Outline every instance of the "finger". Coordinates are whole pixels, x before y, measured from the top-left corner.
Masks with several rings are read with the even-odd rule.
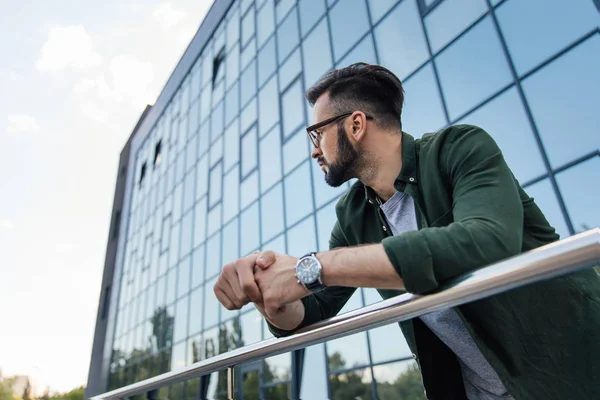
[[[262,303],[263,299],[258,285],[255,280],[254,275],[254,266],[241,263],[236,269],[238,277],[238,283],[241,289],[246,296],[254,303]]]
[[[241,288],[239,284],[239,279],[237,275],[236,269],[236,265],[231,265],[225,267],[222,275],[224,278],[221,287],[227,295],[237,308],[241,308],[251,300],[246,295]]]
[[[226,309],[230,310],[234,310],[237,308],[236,307],[234,303],[225,292],[221,287],[219,283],[216,283],[213,289],[216,296],[219,301]]]
[[[267,268],[273,264],[275,262],[276,258],[276,253],[272,251],[263,251],[258,257],[256,261],[256,265],[258,265],[263,270]]]

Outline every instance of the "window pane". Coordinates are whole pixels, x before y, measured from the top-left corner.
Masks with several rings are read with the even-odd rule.
[[[199,333],[202,329],[202,316],[205,311],[203,307],[203,287],[199,287],[193,291],[190,296],[190,306],[189,329],[189,333],[193,335]]]
[[[513,88],[483,107],[459,122],[480,126],[492,136],[498,144],[510,168],[520,182],[525,182],[546,173],[546,169],[543,163],[541,155],[517,91]]]
[[[372,22],[374,25],[378,21],[385,15],[386,15],[391,8],[399,1],[397,0],[368,0],[369,8],[371,16]],[[411,2],[414,0],[407,0]]]
[[[241,184],[240,209],[243,209],[258,198],[259,194],[258,181],[258,171],[255,171],[248,176]]]
[[[336,375],[329,375],[329,383],[331,390],[332,398],[336,399],[343,398],[348,392],[352,398],[357,398],[367,400],[372,400],[372,380],[370,368],[366,368]],[[346,361],[342,358],[340,358],[341,362]]]
[[[192,227],[193,217],[193,211],[189,211],[182,219],[182,228],[180,240],[181,244],[180,245],[181,257],[188,255],[192,247],[193,235]]]
[[[554,191],[548,179],[542,181],[529,186],[525,190],[535,201],[535,202],[541,210],[550,224],[554,227],[561,238],[565,238],[569,236],[569,232],[557,199]]]
[[[244,109],[241,114],[241,118],[240,131],[243,132],[247,131],[250,127],[257,119],[257,102],[255,96],[248,104]]]
[[[269,250],[284,254],[287,254],[286,246],[285,241],[285,234],[281,234],[269,242],[264,244],[262,248],[262,250]]]
[[[175,318],[175,323],[173,337],[174,335],[174,342],[178,342],[183,339],[187,337],[188,325],[188,307],[189,297],[187,296],[182,298],[178,301],[176,305]]]
[[[421,137],[424,133],[437,131],[446,125],[446,120],[442,106],[442,104],[431,63],[428,63],[425,67],[411,77],[404,83],[405,99],[402,116],[402,129],[415,137]]]
[[[221,226],[221,204],[217,204],[208,214],[208,218],[207,235],[209,236],[218,230]]]
[[[373,363],[376,363],[396,359],[411,357],[411,352],[403,336],[399,326],[397,323],[392,323],[379,328],[373,329],[369,331],[369,335],[371,346],[371,354]]]
[[[210,124],[208,119],[199,129],[198,138],[198,154],[201,155],[209,150],[210,134]]]
[[[263,317],[261,315],[257,310],[253,310],[242,315],[240,318],[242,337],[244,345],[252,344],[258,342],[262,340],[262,335],[261,331],[262,327],[262,321]]]
[[[192,254],[191,277],[191,285],[192,289],[197,287],[204,281],[205,263],[205,246],[203,245],[194,250]]]
[[[332,68],[333,64],[328,29],[327,20],[325,17],[317,26],[306,38],[302,43],[303,57],[303,70],[307,87],[311,86],[323,75]]]
[[[167,275],[166,298],[165,303],[169,305],[174,302],[176,298],[177,280],[177,268],[173,266],[169,271]]]
[[[257,165],[257,130],[255,125],[248,132],[244,133],[244,135],[241,139],[241,147],[242,151],[241,158],[241,173],[243,178],[254,169]]]
[[[219,232],[208,239],[206,247],[206,278],[207,280],[212,278],[220,273],[222,265],[220,255],[221,257],[221,236],[220,232]]]
[[[600,135],[597,130],[600,125],[600,114],[597,109],[600,102],[600,75],[597,68],[600,63],[600,35],[595,35],[527,79],[522,84],[551,163],[555,168],[600,148]],[[568,138],[564,135],[568,131]]]
[[[295,7],[287,16],[278,28],[277,34],[278,61],[280,65],[285,58],[286,58],[299,43],[299,33],[297,9]]]
[[[318,232],[318,251],[329,251],[329,243],[331,235],[331,232],[337,220],[337,216],[335,210],[336,202],[334,201],[324,208],[317,212],[316,216]]]
[[[223,101],[214,108],[211,114],[211,144],[220,137],[223,131],[224,112],[223,105]]]
[[[305,399],[323,399],[328,398],[328,391],[326,377],[324,344],[318,344],[305,348],[304,354],[304,363],[302,371],[302,381],[300,385],[300,398]]]
[[[333,38],[333,51],[335,60],[339,60],[370,28],[365,0],[348,0],[336,3],[332,8],[329,13]]]
[[[313,208],[311,192],[311,180],[308,162],[306,162],[293,172],[285,179],[286,217],[287,226],[291,226],[296,222],[313,211]]]
[[[366,335],[363,331],[361,333],[348,336],[330,341],[326,343],[327,348],[328,362],[329,370],[337,370],[370,364],[369,363],[369,359]]]
[[[187,174],[184,180],[183,189],[183,211],[185,212],[189,210],[193,206],[195,202],[195,184],[196,182],[195,171],[191,171],[191,172]]]
[[[254,59],[256,55],[256,42],[253,38],[242,51],[241,56],[241,63],[240,68],[243,69],[250,63],[250,61]]]
[[[300,50],[296,49],[292,54],[281,66],[278,71],[279,79],[279,87],[284,88],[288,86],[294,78],[295,78],[300,74],[302,66],[300,54]]]
[[[176,265],[179,259],[180,233],[180,223],[177,223],[171,227],[171,242],[169,248],[169,267]]]
[[[591,0],[573,0],[566,2],[559,0],[540,0],[518,1],[507,1],[495,10],[503,33],[519,75],[523,74],[569,45],[593,29],[597,29],[599,23],[598,12]]]
[[[242,19],[241,30],[242,46],[244,46],[255,33],[255,14],[254,9],[252,6],[247,13],[246,13]]]
[[[283,21],[282,20],[288,13],[292,7],[296,2],[296,0],[278,0],[276,3],[276,19],[278,24],[279,24]]]
[[[186,356],[186,342],[182,342],[176,345],[174,344],[171,359],[171,371],[177,370],[185,366]]]
[[[297,80],[294,84],[287,89],[287,91],[282,94],[283,122],[283,130],[284,138],[286,138],[293,133],[298,128],[300,124],[304,124],[304,99],[303,97],[301,81]]]
[[[189,293],[190,287],[190,271],[191,257],[189,255],[182,259],[179,265],[178,280],[177,296],[181,297]]]
[[[262,86],[268,78],[274,73],[277,66],[277,62],[275,59],[275,36],[272,36],[264,47],[259,51],[258,56],[258,86]]]
[[[224,265],[234,261],[239,258],[238,247],[239,240],[238,221],[237,219],[234,219],[223,228],[223,236],[222,253],[221,264]]]
[[[269,82],[259,91],[259,132],[261,136],[268,132],[273,125],[279,120],[279,101],[278,97],[276,76],[273,76]]]
[[[456,118],[512,81],[512,77],[491,20],[488,16],[464,36],[437,57],[437,61],[442,88],[447,101],[448,109],[451,119]],[[464,62],[475,54],[477,54],[477,62]]]
[[[479,17],[487,11],[487,6],[484,0],[445,0],[430,13],[425,18],[425,25],[428,32],[430,42],[433,54],[437,53],[440,49],[458,35]]]
[[[241,243],[241,256],[245,256],[259,247],[260,243],[259,236],[259,213],[258,202],[257,202],[241,213],[240,227],[241,233],[240,237]]]
[[[195,211],[194,234],[194,247],[195,247],[203,243],[206,237],[206,223],[207,205],[207,201],[205,197],[197,203]]]
[[[226,105],[226,115],[225,124],[227,125],[238,115],[240,110],[239,97],[239,85],[236,80],[236,82],[229,91],[226,95],[225,101]]]
[[[209,85],[203,89],[201,96],[200,119],[202,122],[210,115],[212,96],[212,87]]]
[[[317,208],[322,206],[331,200],[345,193],[348,189],[347,183],[337,187],[332,187],[327,184],[324,179],[325,175],[321,168],[318,164],[316,160],[310,160],[313,176],[313,186],[315,197],[315,204]]]
[[[256,82],[256,60],[253,60],[246,69],[242,72],[241,79],[241,104],[244,105],[256,94],[257,87]]]
[[[220,304],[218,300],[214,294],[213,288],[216,282],[216,279],[213,280],[208,282],[207,283],[204,288],[206,295],[205,295],[204,322],[204,329],[210,328],[218,323],[219,319],[219,315],[218,311],[220,308]],[[205,349],[207,352],[207,356],[211,356],[215,353],[209,352],[210,348],[206,345]],[[207,335],[205,331],[204,339],[205,343],[209,342],[210,335]]]
[[[291,353],[287,353],[267,358],[263,360],[264,369],[270,372],[264,375],[264,383],[270,383],[284,381],[288,381],[292,379],[291,372],[291,362],[292,360]]]
[[[217,202],[221,199],[222,185],[222,163],[219,162],[211,169],[210,174],[210,199],[209,206],[211,207]]]
[[[259,48],[274,31],[275,27],[275,23],[274,10],[273,0],[268,0],[264,6],[258,11],[257,16],[258,31],[257,32],[257,44]]]
[[[302,162],[310,158],[310,148],[312,145],[304,127],[301,127],[294,135],[287,140],[283,147],[283,154],[284,174],[287,174]]]
[[[237,166],[225,175],[224,180],[223,212],[223,216],[224,222],[228,221],[238,213],[239,209],[239,167]]]
[[[269,188],[279,180],[281,179],[281,172],[282,168],[281,163],[281,139],[279,125],[277,125],[259,142],[260,150],[260,178],[261,192],[263,192]]]
[[[224,170],[227,171],[235,164],[239,161],[239,128],[238,121],[237,119],[226,129],[224,137]]]
[[[239,67],[240,61],[240,52],[239,45],[236,44],[232,50],[229,53],[226,60],[227,66],[226,77],[227,83],[226,88],[230,88],[237,79],[240,71]]]
[[[400,396],[410,393],[411,399],[418,400],[426,400],[420,372],[417,363],[411,360],[401,362],[383,365],[373,367],[373,374],[377,384],[377,393],[380,400],[394,400],[400,398]]]
[[[288,239],[288,253],[296,257],[299,257],[310,252],[315,251],[316,247],[315,227],[314,218],[311,216],[287,231]]]
[[[196,180],[197,178],[196,187],[196,198],[198,199],[206,194],[208,190],[208,156],[204,155],[198,162]]]
[[[186,149],[185,166],[184,171],[187,172],[196,165],[197,155],[197,137],[195,136],[189,140]]]
[[[322,17],[326,10],[325,0],[300,0],[298,4],[300,16],[300,22],[301,33],[303,37],[305,36],[321,17]]]
[[[227,40],[227,49],[231,48],[239,39],[240,31],[240,14],[238,8],[234,6],[234,11],[232,12],[228,22],[227,23],[227,28],[226,32]]]
[[[600,213],[598,212],[600,199],[600,157],[595,157],[562,172],[557,175],[557,180],[575,231],[578,233],[600,226]]]
[[[283,231],[284,227],[283,214],[283,193],[281,184],[277,184],[273,189],[261,197],[262,237],[264,243]]]
[[[356,45],[342,60],[337,63],[336,68],[344,67],[357,62],[365,62],[371,64],[377,64],[377,59],[375,53],[373,42],[373,38],[371,34],[369,34]]]

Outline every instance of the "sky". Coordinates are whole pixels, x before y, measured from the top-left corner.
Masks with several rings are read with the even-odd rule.
[[[147,103],[153,104],[211,5],[213,0],[106,0],[102,2],[83,0],[0,0],[0,233],[0,368],[4,375],[23,374],[31,376],[40,388],[50,387],[51,391],[66,391],[86,383],[88,371],[116,178],[119,154]]]

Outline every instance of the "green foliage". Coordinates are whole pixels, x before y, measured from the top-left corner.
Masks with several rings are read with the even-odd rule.
[[[64,393],[56,393],[51,395],[45,394],[39,400],[83,400],[84,396],[85,386],[81,386],[68,392]]]
[[[7,379],[0,381],[0,400],[17,400],[18,398],[16,394],[12,391],[12,385],[14,381],[13,379]]]
[[[397,399],[410,400],[426,400],[424,393],[424,389],[421,380],[421,375],[417,365],[413,364],[408,368],[406,372],[401,375],[391,384],[386,382],[380,383],[377,384],[379,400],[393,400]]]

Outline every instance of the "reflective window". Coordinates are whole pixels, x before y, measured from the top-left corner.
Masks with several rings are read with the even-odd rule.
[[[208,213],[208,217],[207,234],[209,236],[215,232],[220,228],[222,223],[221,218],[221,205],[220,203],[213,207],[213,209]]]
[[[411,77],[404,83],[405,99],[402,115],[402,125],[403,131],[410,133],[413,137],[421,137],[424,133],[436,131],[447,125],[446,119],[443,109],[442,103],[431,63],[428,63],[425,67]]]
[[[234,261],[239,258],[238,247],[239,239],[238,222],[237,218],[226,225],[223,229],[222,236],[223,234],[222,253],[221,264],[224,265]]]
[[[233,123],[229,125],[225,132],[224,137],[224,170],[227,171],[235,164],[239,161],[239,131],[238,120],[236,119]]]
[[[226,77],[227,83],[226,88],[230,88],[237,79],[239,74],[240,54],[239,45],[236,44],[234,48],[230,51],[227,57],[226,64],[227,62],[226,68],[227,66]]]
[[[241,0],[240,10],[243,15],[254,2],[254,0]]]
[[[240,317],[241,328],[243,344],[247,345],[258,342],[262,340],[262,322],[263,318],[261,314],[255,309],[252,311],[250,311],[244,314]]]
[[[256,97],[252,99],[242,111],[240,121],[240,131],[243,132],[247,131],[250,127],[257,119],[257,104]]]
[[[306,347],[304,351],[304,363],[302,371],[302,381],[300,384],[300,398],[305,399],[323,399],[328,398],[328,391],[326,379],[327,375],[325,367],[325,357],[324,344],[318,344],[312,346]]]
[[[374,24],[378,21],[385,15],[386,15],[391,8],[399,1],[397,0],[368,0],[369,9],[371,16],[372,23]],[[413,0],[407,0],[411,2],[415,0]]]
[[[267,241],[283,231],[284,227],[283,214],[283,193],[281,184],[277,184],[273,189],[261,196],[261,209],[262,225],[261,223],[263,241]]]
[[[264,244],[262,247],[262,250],[271,250],[279,253],[286,254],[287,254],[286,246],[285,241],[285,234],[281,234],[269,242]]]
[[[260,91],[259,94],[259,132],[261,136],[269,131],[279,118],[279,100],[277,90],[277,80],[275,75]]]
[[[255,58],[256,54],[256,43],[255,39],[252,39],[241,52],[241,63],[240,68],[243,69],[249,64],[251,60]]]
[[[186,146],[186,150],[185,165],[184,171],[187,172],[196,165],[197,157],[197,136],[193,136],[188,142]]]
[[[276,58],[275,40],[275,36],[272,36],[267,42],[264,46],[259,52],[258,57],[258,85],[262,86],[265,82],[276,70],[277,65]]]
[[[177,268],[171,268],[167,275],[166,298],[165,297],[166,304],[170,305],[170,304],[174,302],[176,298],[177,282]]]
[[[550,224],[555,228],[561,239],[569,236],[569,231],[555,193],[548,178],[542,181],[526,187],[525,190],[529,196],[533,198],[535,202],[541,210]]]
[[[206,194],[208,190],[208,155],[204,155],[198,162],[196,180],[197,178],[196,187],[196,198],[198,199]]]
[[[300,49],[296,49],[280,67],[278,71],[279,81],[279,87],[284,88],[288,86],[294,78],[295,78],[300,74],[302,66],[300,53]]]
[[[297,169],[285,178],[286,215],[286,221],[288,226],[292,225],[299,220],[313,211],[311,183],[310,171],[308,162],[305,162]]]
[[[180,235],[180,224],[179,222],[172,226],[171,231],[171,241],[169,249],[169,266],[175,266],[179,259]]]
[[[244,105],[256,94],[257,87],[256,82],[256,60],[253,60],[246,69],[242,72],[241,79],[241,104]]]
[[[187,174],[184,180],[183,187],[183,211],[185,212],[189,210],[193,206],[195,202],[195,184],[196,182],[195,171],[191,171],[191,172]]]
[[[206,226],[207,204],[207,200],[205,196],[204,198],[199,201],[196,206],[194,216],[195,214],[194,229],[194,247],[195,247],[203,243],[206,237]]]
[[[300,16],[300,24],[301,34],[303,38],[324,14],[326,10],[325,0],[299,0],[298,5]]]
[[[205,286],[205,301],[204,314],[204,329],[209,328],[217,324],[219,320],[219,315],[218,311],[220,308],[220,304],[214,293],[213,289],[216,282],[216,279],[208,282]],[[205,331],[205,344],[207,341],[207,335]],[[206,349],[208,352],[208,345]],[[215,354],[208,354],[211,356]]]
[[[200,104],[200,119],[202,123],[210,114],[212,97],[212,87],[209,85],[203,89],[201,96]]]
[[[282,168],[281,163],[281,139],[279,125],[277,125],[260,141],[259,145],[260,149],[259,153],[261,157],[259,161],[261,174],[261,192],[263,192],[269,188],[281,178],[281,172]]]
[[[191,258],[189,255],[183,258],[179,264],[179,270],[178,274],[179,278],[178,281],[177,296],[181,297],[189,292],[190,288],[190,270]]]
[[[239,167],[237,166],[227,173],[224,178],[223,212],[223,217],[224,223],[228,221],[238,213],[239,209]]]
[[[177,155],[176,161],[176,165],[175,180],[177,183],[181,181],[183,179],[185,170],[185,153],[184,151],[180,151]]]
[[[332,371],[361,366],[369,364],[368,348],[366,334],[362,331],[361,333],[348,336],[342,338],[329,341],[326,344],[329,370]]]
[[[170,215],[163,219],[162,225],[161,244],[160,250],[161,248],[161,252],[167,250],[169,242],[170,236],[171,217]]]
[[[280,65],[299,43],[299,33],[297,7],[293,9],[285,18],[277,30],[277,35],[278,61]]]
[[[541,62],[549,58],[593,29],[597,29],[599,24],[598,11],[591,0],[573,0],[566,2],[559,0],[540,0],[520,1],[510,0],[498,7],[496,13],[503,33],[519,75],[526,73]]]
[[[211,144],[220,137],[223,131],[224,111],[224,106],[222,102],[215,106],[211,114]]]
[[[348,188],[347,184],[344,184],[338,187],[330,187],[325,181],[325,174],[319,166],[316,160],[311,159],[310,164],[312,169],[313,179],[313,186],[315,198],[315,203],[316,207],[321,207],[329,201],[337,197],[346,192]]]
[[[217,202],[221,199],[222,185],[222,163],[218,162],[210,171],[210,199],[209,206],[211,207]]]
[[[198,155],[202,155],[209,150],[210,132],[210,124],[208,119],[201,126],[198,133]]]
[[[190,137],[194,135],[198,129],[199,125],[200,111],[200,101],[196,101],[194,102],[193,102],[190,108],[189,114],[188,137]]]
[[[424,21],[428,33],[432,51],[435,54],[444,46],[457,36],[479,17],[488,11],[485,0],[445,0],[426,16]]]
[[[595,35],[530,77],[523,81],[523,88],[552,165],[557,167],[600,148],[600,135],[597,130],[600,125],[600,114],[597,109],[600,102],[600,75],[597,68],[600,63],[600,35]],[[564,135],[568,131],[568,138]]]
[[[274,382],[287,381],[291,380],[291,362],[292,360],[291,353],[287,353],[276,356],[267,358],[263,360],[263,367],[268,373],[264,374],[264,383],[270,383]]]
[[[219,274],[221,270],[222,265],[220,255],[221,257],[221,234],[220,232],[208,238],[206,247],[208,250],[206,253],[206,279],[209,279]]]
[[[186,342],[182,342],[173,346],[171,358],[171,371],[173,371],[184,367],[186,360]]]
[[[352,393],[352,396],[362,399],[372,399],[372,383],[371,368],[366,368],[329,376],[329,384],[331,391],[331,397],[335,399],[344,397],[346,393]],[[336,365],[346,365],[345,357],[339,354],[333,362]]]
[[[250,8],[248,12],[247,12],[242,19],[241,30],[242,46],[244,46],[255,33],[255,15],[254,8]]]
[[[369,30],[370,26],[368,19],[368,14],[365,0],[348,0],[336,3],[331,9],[329,14],[333,39],[333,50],[335,60],[339,60],[344,54],[350,50],[353,45]]]
[[[187,337],[188,329],[188,309],[189,297],[185,296],[179,300],[176,304],[175,313],[175,323],[173,337],[174,342],[178,342],[183,339]]]
[[[225,101],[226,107],[226,115],[225,124],[227,125],[238,115],[240,110],[239,97],[239,85],[237,81],[226,95]]]
[[[296,2],[296,0],[278,0],[276,3],[276,14],[277,24],[281,24],[283,19],[294,5]]]
[[[600,226],[600,215],[599,211],[600,191],[600,157],[595,157],[559,173],[556,177],[559,186],[574,228],[576,234]]]
[[[186,255],[190,252],[192,246],[193,234],[192,230],[193,216],[193,211],[189,211],[182,219],[182,224],[181,222],[182,229],[180,239],[180,249],[182,257]]]
[[[283,135],[285,139],[292,134],[293,134],[300,124],[304,124],[304,99],[302,91],[302,84],[300,78],[283,93],[281,99],[283,111],[282,113],[283,123]]]
[[[458,122],[480,126],[490,134],[498,144],[510,168],[520,182],[525,182],[546,173],[546,169],[543,163],[541,155],[517,91],[513,88],[480,109]]]
[[[204,312],[203,305],[203,287],[200,287],[191,292],[190,297],[190,302],[189,309],[190,307],[189,326],[189,334],[195,334],[201,331],[202,327],[202,316]]]
[[[508,65],[492,23],[491,19],[487,17],[450,47],[440,54],[436,61],[444,95],[447,101],[448,109],[451,119],[456,118],[512,81],[512,77]],[[476,53],[478,62],[466,62]]]
[[[165,300],[166,280],[166,276],[163,276],[157,280],[156,301],[156,308],[161,307],[165,305]]]
[[[197,287],[204,281],[205,261],[205,246],[203,245],[195,249],[192,254],[191,265],[191,285],[192,289]]]
[[[257,135],[257,130],[255,125],[247,132],[245,132],[241,139],[241,173],[242,177],[243,177],[250,173],[257,165],[258,150]]]
[[[414,393],[414,399],[427,399],[422,395],[424,389],[419,368],[416,362],[412,360],[377,366],[373,366],[373,376],[377,383],[377,391],[379,399],[384,400],[401,398],[401,396],[407,393]]]
[[[240,224],[241,236],[240,234],[241,248],[240,255],[245,256],[260,246],[259,227],[259,206],[257,201],[253,205],[241,213]]]
[[[357,62],[365,62],[371,64],[377,64],[377,60],[373,43],[373,38],[371,34],[368,34],[365,38],[360,41],[344,58],[337,63],[336,68],[344,67]]]
[[[301,127],[294,135],[287,140],[283,147],[283,157],[284,173],[287,174],[302,162],[307,160],[310,156],[309,150],[312,145],[306,133],[305,127]]]
[[[274,32],[275,26],[274,7],[273,0],[268,0],[264,6],[258,11],[257,16],[257,23],[258,27],[257,36],[257,44],[259,48],[260,48],[269,36]]]
[[[230,17],[227,23],[226,33],[227,41],[227,48],[229,49],[239,40],[240,30],[240,16],[238,8],[234,7]]]
[[[382,327],[370,330],[369,335],[371,346],[371,355],[373,363],[377,363],[402,358],[411,357],[411,352],[403,336],[399,326],[396,322]],[[390,347],[390,343],[394,343],[394,345]]]
[[[243,209],[251,203],[258,198],[259,194],[258,181],[258,171],[256,170],[248,176],[241,184],[240,209]]]
[[[318,251],[329,251],[329,243],[331,235],[332,230],[337,220],[336,210],[335,209],[336,203],[335,201],[330,204],[317,212],[316,217],[318,233]]]
[[[318,79],[332,68],[333,64],[328,29],[327,20],[325,17],[310,34],[305,39],[302,43],[303,59],[303,71],[305,79],[305,83],[307,87],[312,86]]]
[[[288,241],[288,254],[299,257],[310,252],[315,251],[316,247],[315,227],[314,218],[311,216],[287,231]]]

